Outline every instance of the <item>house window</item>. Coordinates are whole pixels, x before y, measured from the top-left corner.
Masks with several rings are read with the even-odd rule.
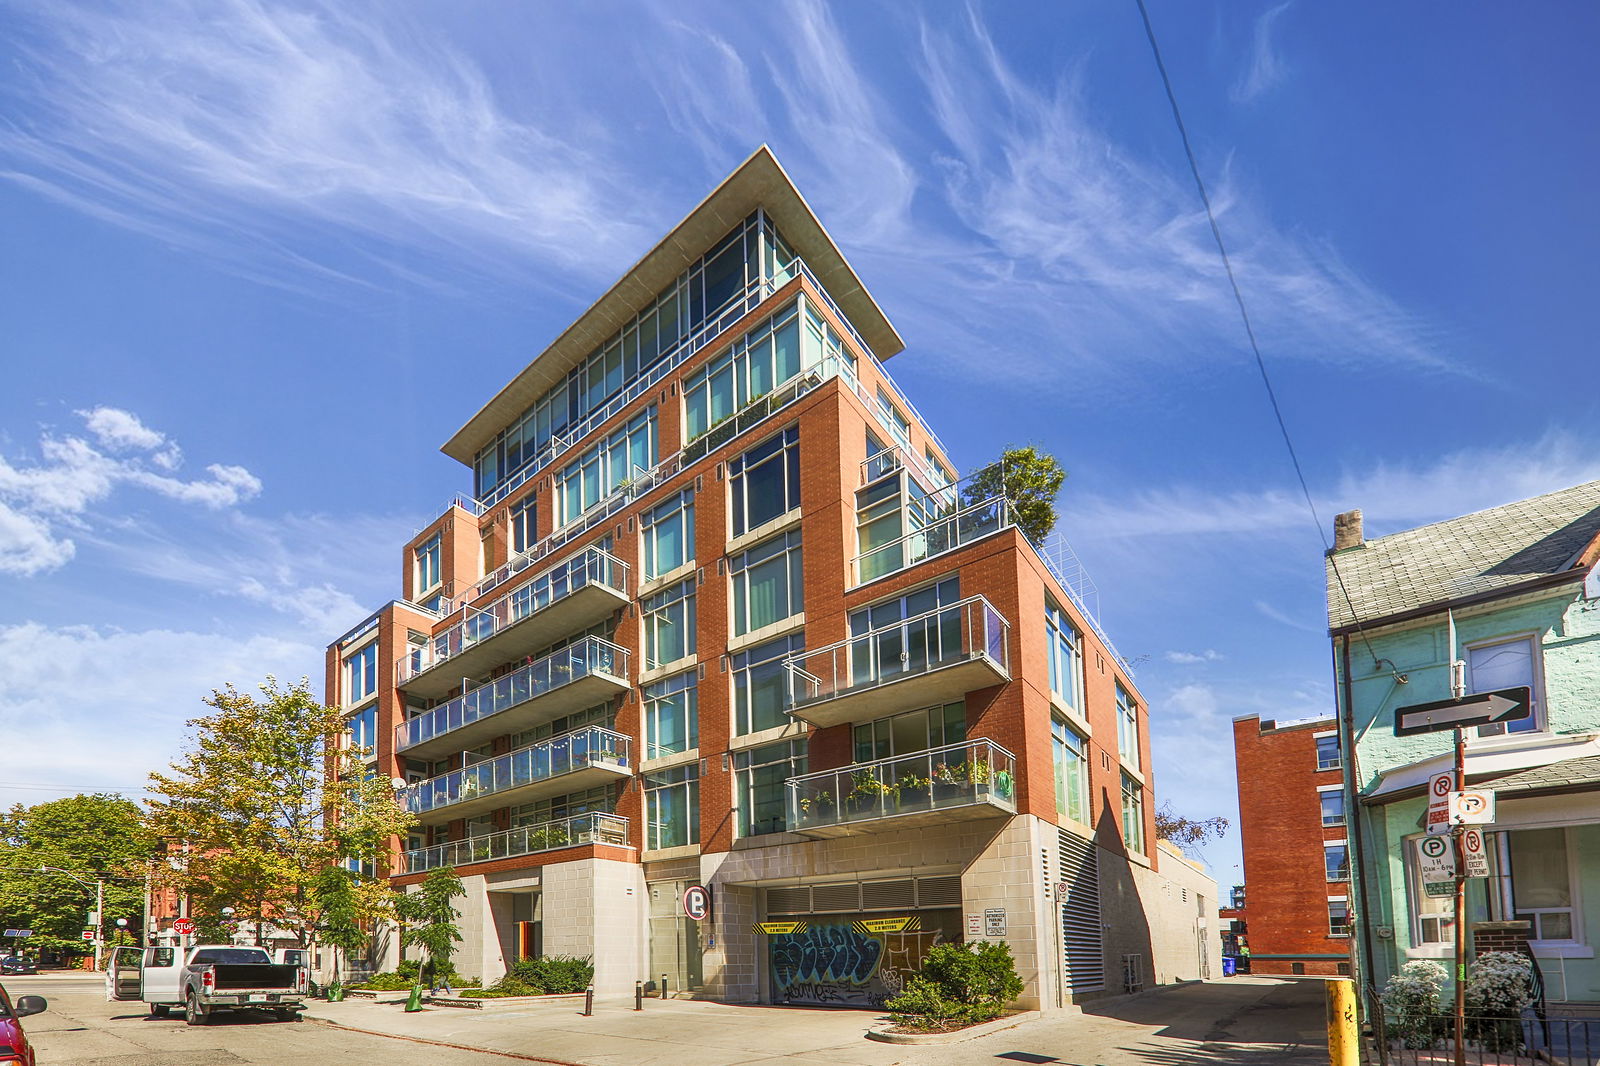
[[[693,655],[696,649],[695,579],[691,578],[646,597],[642,602],[642,622],[645,665],[648,670]]]
[[[441,534],[436,534],[428,541],[414,549],[416,586],[412,599],[422,596],[441,582]]]
[[[1514,919],[1532,922],[1531,938],[1535,941],[1581,942],[1574,902],[1575,897],[1567,829],[1557,828],[1514,831],[1507,833],[1510,864],[1510,893]]]
[[[1341,826],[1346,822],[1345,813],[1344,794],[1341,786],[1319,791],[1322,825],[1326,827]]]
[[[510,507],[511,552],[518,555],[528,550],[537,539],[535,497],[531,494],[522,497]]]
[[[1089,825],[1090,817],[1086,739],[1062,719],[1052,716],[1052,745],[1057,809],[1058,814]]]
[[[1531,717],[1508,723],[1498,723],[1477,727],[1477,735],[1481,737],[1514,733],[1534,732],[1541,728],[1540,687],[1537,683],[1537,654],[1532,636],[1473,646],[1467,648],[1468,682],[1471,692],[1478,693],[1521,687],[1529,687],[1533,705]]]
[[[859,763],[908,754],[959,743],[966,739],[966,715],[964,702],[953,702],[942,706],[927,708],[875,720],[854,727],[854,761]],[[951,756],[959,761],[965,757],[953,752]]]
[[[1328,903],[1328,937],[1348,937],[1350,933],[1350,917],[1348,900],[1341,898],[1329,898]]]
[[[642,558],[645,580],[654,579],[692,561],[695,557],[693,493],[685,492],[647,512],[642,521],[643,547]]]
[[[350,745],[353,748],[367,749],[364,758],[372,758],[376,756],[377,732],[377,707],[373,706],[351,717],[348,722]]]
[[[733,635],[738,636],[781,622],[803,610],[801,531],[796,528],[731,557],[729,562],[733,591]]]
[[[557,474],[555,480],[555,524],[559,527],[573,522],[637,475],[652,469],[656,453],[656,410],[652,407],[613,432],[604,440],[591,447]]]
[[[691,750],[698,746],[696,673],[692,670],[643,687],[644,720],[646,729],[646,758],[658,758]]]
[[[1063,610],[1046,599],[1046,628],[1050,691],[1066,706],[1076,711],[1080,709],[1081,675],[1081,646],[1080,635]]]
[[[1121,810],[1123,840],[1128,850],[1144,853],[1144,832],[1142,787],[1136,779],[1124,772],[1121,776]]]
[[[1118,722],[1118,744],[1120,757],[1124,765],[1137,770],[1140,766],[1139,747],[1138,707],[1133,698],[1119,682],[1116,687]]]
[[[376,690],[378,644],[374,641],[355,652],[345,661],[346,697],[346,705],[353,705],[371,696]]]
[[[737,787],[737,835],[743,837],[785,831],[785,804],[784,787],[786,779],[806,773],[805,740],[782,742],[735,753],[734,762]]]
[[[1337,770],[1342,767],[1339,739],[1336,732],[1315,737],[1317,765],[1317,771]]]
[[[1408,896],[1412,917],[1412,944],[1453,944],[1454,934],[1453,906],[1454,902],[1453,883],[1442,883],[1432,887],[1442,891],[1437,895],[1431,894],[1420,879],[1417,857],[1418,835],[1404,838],[1403,847]]]
[[[732,657],[734,681],[735,735],[741,735],[788,724],[787,705],[787,680],[783,660],[804,650],[803,634],[793,634],[751,648]]]
[[[692,764],[643,775],[643,786],[646,810],[645,848],[650,850],[675,847],[699,843],[698,765]]]
[[[800,505],[800,479],[798,427],[791,427],[728,462],[732,499],[732,532],[737,536],[786,514]]]
[[[693,441],[735,414],[752,401],[764,396],[799,373],[801,368],[798,322],[798,305],[793,305],[740,338],[722,354],[685,379],[683,387],[686,441]]]
[[[1350,881],[1350,870],[1348,854],[1348,846],[1346,842],[1340,842],[1336,844],[1325,844],[1324,849],[1326,881]]]

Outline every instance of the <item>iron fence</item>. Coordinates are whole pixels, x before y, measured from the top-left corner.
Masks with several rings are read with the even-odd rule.
[[[1593,1066],[1600,1061],[1600,1017],[1549,1015],[1542,1017],[1530,1007],[1517,1016],[1468,1014],[1464,1024],[1464,1061],[1471,1066],[1534,1066],[1538,1064]],[[1373,1049],[1379,1066],[1451,1066],[1456,1062],[1453,1013],[1399,1015],[1374,1007],[1369,1017]]]

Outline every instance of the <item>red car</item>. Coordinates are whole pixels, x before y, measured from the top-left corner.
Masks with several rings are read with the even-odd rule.
[[[40,996],[30,995],[21,996],[13,1004],[3,986],[0,986],[0,1066],[35,1066],[35,1057],[20,1024],[20,1018],[44,1012],[48,1007],[47,1001]]]

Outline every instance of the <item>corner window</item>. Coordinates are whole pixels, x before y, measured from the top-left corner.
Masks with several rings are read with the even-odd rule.
[[[647,580],[656,578],[688,563],[695,558],[694,537],[694,510],[692,493],[685,492],[647,512],[642,519],[643,548],[642,553],[643,577]]]
[[[685,379],[683,387],[685,440],[692,442],[799,373],[801,367],[797,305],[793,305],[740,337],[725,352]]]
[[[1531,717],[1517,721],[1476,727],[1479,737],[1534,732],[1542,728],[1541,688],[1538,683],[1537,654],[1532,636],[1468,647],[1466,655],[1469,691],[1473,693],[1488,692],[1525,686],[1530,689],[1533,704]]]
[[[645,667],[653,669],[694,654],[696,649],[695,581],[692,577],[646,597],[641,604]]]
[[[1342,763],[1339,739],[1336,733],[1331,733],[1316,736],[1315,740],[1316,750],[1316,762],[1317,772],[1342,769]]]
[[[1350,870],[1348,852],[1348,845],[1345,841],[1334,844],[1325,844],[1324,851],[1326,880],[1331,882],[1350,881]]]
[[[347,705],[353,705],[367,698],[376,691],[378,645],[376,640],[360,649],[345,660],[346,701]]]
[[[1319,799],[1321,810],[1321,821],[1323,826],[1327,827],[1342,826],[1346,823],[1345,810],[1345,798],[1342,786],[1338,786],[1319,791]]]
[[[646,811],[645,848],[651,850],[675,847],[699,843],[698,765],[691,764],[642,776]]]
[[[692,670],[643,687],[646,758],[651,759],[685,752],[698,747],[696,672]]]
[[[740,636],[784,620],[803,611],[801,531],[794,529],[731,557],[729,563],[732,582],[733,636]]]
[[[1116,687],[1116,695],[1118,719],[1118,739],[1119,755],[1124,765],[1137,770],[1140,766],[1140,744],[1138,720],[1138,707],[1133,698],[1119,682]]]
[[[783,666],[783,660],[804,650],[804,637],[798,633],[764,643],[732,656],[734,687],[735,735],[742,735],[788,724],[787,705],[787,674]]]
[[[1052,693],[1066,706],[1075,711],[1081,711],[1081,639],[1078,631],[1063,610],[1047,599],[1045,612],[1049,685]]]
[[[791,427],[728,462],[732,507],[732,532],[736,537],[777,518],[800,506],[800,479],[798,427]]]
[[[1123,842],[1130,851],[1145,853],[1142,786],[1130,775],[1124,772],[1121,776],[1121,810]]]
[[[441,582],[441,536],[436,534],[428,541],[414,549],[415,559],[415,578],[416,586],[413,592],[413,600],[431,590]]]
[[[734,763],[737,786],[737,836],[744,837],[784,831],[786,827],[785,800],[785,783],[788,778],[806,774],[805,740],[778,743],[735,753]]]
[[[1059,814],[1085,825],[1090,824],[1090,811],[1088,782],[1087,745],[1085,738],[1063,720],[1052,716],[1052,748],[1057,810]]]
[[[555,524],[560,527],[574,522],[613,493],[653,467],[656,453],[656,410],[652,407],[610,434],[605,440],[595,444],[557,474],[555,480]]]
[[[1350,915],[1348,899],[1339,898],[1329,898],[1328,903],[1328,936],[1339,938],[1350,936]]]

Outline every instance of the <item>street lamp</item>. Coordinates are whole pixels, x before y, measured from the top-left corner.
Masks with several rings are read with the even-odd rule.
[[[91,883],[64,869],[45,866],[39,866],[40,874],[52,873],[67,877],[86,888],[93,886],[96,890],[96,905],[94,913],[94,965],[96,970],[101,969],[102,959],[103,938],[102,934],[103,920],[104,881],[99,879]]]
[[[230,944],[234,941],[236,934],[236,930],[232,922],[233,917],[236,912],[235,908],[231,906],[224,906],[221,910],[221,916],[226,926]]]

